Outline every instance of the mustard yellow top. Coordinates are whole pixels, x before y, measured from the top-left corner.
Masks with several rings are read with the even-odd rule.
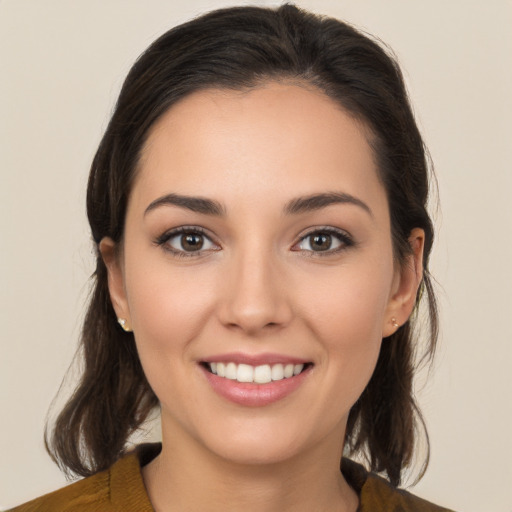
[[[122,458],[108,469],[15,508],[10,512],[154,512],[145,488],[140,468],[151,461],[161,451],[161,444],[142,444],[134,451]],[[360,501],[358,512],[450,512],[449,510],[432,504],[407,492],[393,487],[384,479],[368,472],[361,466],[347,459],[342,460],[342,471],[347,481],[358,494]]]

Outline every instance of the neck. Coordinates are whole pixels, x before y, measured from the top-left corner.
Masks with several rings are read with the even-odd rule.
[[[264,510],[268,512],[307,512],[328,510],[334,512],[355,512],[358,501],[356,493],[349,487],[339,469],[342,447],[341,441],[333,450],[333,443],[328,440],[322,445],[314,447],[308,452],[287,460],[272,463],[244,464],[234,463],[206,450],[191,439],[183,440],[170,435],[167,439],[164,432],[162,451],[160,455],[143,469],[143,476],[150,499],[156,512],[171,512],[185,510],[200,510],[229,512],[234,511],[254,512]]]

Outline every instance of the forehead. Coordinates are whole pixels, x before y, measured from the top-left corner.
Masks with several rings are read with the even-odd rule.
[[[340,105],[315,88],[289,83],[268,83],[251,89],[243,91],[210,89],[191,94],[172,107],[152,128],[142,153],[134,193],[142,192],[148,196],[172,192],[210,196],[226,196],[236,191],[254,195],[259,192],[274,197],[280,191],[284,197],[292,185],[295,195],[340,189],[344,192],[362,195],[382,195],[383,191],[368,140],[369,132],[362,123],[342,109]]]

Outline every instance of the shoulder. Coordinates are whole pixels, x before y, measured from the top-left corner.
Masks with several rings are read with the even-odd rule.
[[[448,509],[441,507],[416,496],[405,490],[394,487],[385,479],[373,473],[369,473],[361,466],[347,459],[343,459],[342,466],[344,474],[350,484],[355,488],[359,495],[360,499],[360,506],[357,512],[453,512]]]
[[[125,456],[108,469],[74,483],[70,485],[14,508],[9,512],[99,512],[117,512],[122,511],[153,512],[152,508],[147,495],[140,470],[139,453],[134,452]]]
[[[69,485],[63,488],[38,498],[12,509],[12,512],[54,511],[56,512],[97,510],[99,506],[103,509],[108,506],[109,498],[109,475],[110,469]]]
[[[365,492],[361,496],[361,504],[364,505],[363,511],[367,510],[372,511],[378,510],[377,504],[382,503],[387,503],[385,510],[391,512],[450,512],[449,509],[444,508],[427,501],[412,494],[402,489],[395,488],[384,479],[376,475],[370,474],[367,480]]]

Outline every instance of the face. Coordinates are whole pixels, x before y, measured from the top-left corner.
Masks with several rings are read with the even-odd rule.
[[[212,90],[192,94],[170,109],[154,127],[148,139],[128,205],[123,246],[117,258],[111,240],[105,239],[100,246],[109,270],[109,284],[114,307],[133,329],[139,355],[150,385],[161,402],[164,445],[167,440],[237,462],[258,463],[282,461],[318,448],[340,451],[349,410],[364,389],[374,370],[382,340],[408,318],[419,280],[416,267],[424,238],[416,231],[412,264],[400,267],[394,262],[387,200],[363,126],[322,93],[296,85],[272,83],[244,92]]]

